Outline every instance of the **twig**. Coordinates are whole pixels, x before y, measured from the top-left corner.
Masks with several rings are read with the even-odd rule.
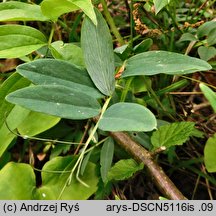
[[[156,163],[149,152],[144,148],[130,138],[130,136],[122,132],[110,132],[110,135],[116,140],[118,144],[122,147],[129,153],[133,156],[136,161],[143,163],[148,169],[150,173],[154,180],[155,185],[156,185],[163,195],[169,199],[176,200],[183,200],[187,199],[177,188],[167,175],[165,173],[161,167]]]

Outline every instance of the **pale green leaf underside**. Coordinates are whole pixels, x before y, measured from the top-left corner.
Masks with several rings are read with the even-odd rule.
[[[40,188],[38,196],[42,199],[57,199],[61,193],[64,186],[67,182],[70,172],[64,173],[64,171],[71,171],[73,167],[74,163],[73,159],[70,155],[66,157],[57,157],[51,160],[44,165],[42,175],[42,187]],[[89,162],[85,170],[84,174],[80,177],[85,183],[89,185],[89,188],[83,185],[77,181],[74,174],[70,185],[66,187],[60,199],[71,200],[81,200],[88,199],[97,189],[98,178],[96,174],[96,167],[94,163]],[[62,171],[62,173],[52,173],[52,171]]]
[[[73,177],[70,185],[66,187],[63,192],[61,197],[58,196],[61,194],[62,189],[66,183],[73,165],[71,156],[66,157],[56,157],[55,159],[51,160],[44,165],[42,175],[42,183],[41,187],[37,189],[36,186],[35,174],[31,166],[27,164],[10,162],[0,171],[1,184],[0,185],[0,200],[29,200],[33,199],[42,200],[55,200],[59,199],[70,200],[81,200],[88,199],[97,189],[98,178],[96,174],[96,166],[92,163],[88,163],[85,173],[81,177],[84,182],[90,186],[88,188],[84,186]]]
[[[92,6],[91,0],[60,0],[62,1],[56,0],[44,0],[41,5],[41,8],[44,15],[48,17],[52,20],[56,21],[60,15],[70,12],[75,11],[81,9],[93,22],[96,26],[97,22],[96,17],[94,11],[93,4]]]
[[[151,138],[152,145],[156,148],[163,146],[168,148],[168,147],[176,145],[181,145],[188,140],[191,135],[193,134],[194,130],[194,125],[196,125],[192,122],[177,122],[167,125],[161,126],[157,131],[153,132],[153,134]]]
[[[19,25],[3,25],[1,26],[0,27],[0,58],[12,58],[21,57],[30,53],[40,48],[45,45],[46,45],[47,41],[45,36],[39,31],[38,30],[31,27]]]
[[[133,103],[125,103],[121,102],[123,103],[118,103],[113,105],[107,109],[99,123],[99,128],[105,131],[151,131],[156,128],[157,123],[155,117],[151,111],[145,107],[141,105]]]
[[[20,134],[24,136],[34,136],[43,132],[49,129],[57,124],[60,120],[60,118],[58,117],[47,115],[45,114],[32,111],[31,111],[21,124],[17,128]]]
[[[150,51],[148,52],[142,53],[134,56],[128,59],[126,65],[126,69],[124,73],[123,72],[122,77],[126,77],[140,75],[153,75],[162,73],[165,74],[176,75],[192,73],[198,71],[204,71],[209,70],[213,67],[205,61],[192,57],[176,53],[164,51]]]
[[[27,164],[10,162],[0,171],[0,177],[1,181],[0,188],[0,199],[3,200],[30,200],[32,197],[32,193],[36,188],[36,184],[35,175],[33,170],[31,166]]]
[[[85,17],[82,27],[81,38],[81,46],[83,50],[85,64],[89,74],[94,83],[101,92],[106,95],[110,95],[114,92],[115,85],[114,72],[115,74],[114,56],[112,38],[108,27],[103,17],[97,9],[95,11],[97,18],[97,26],[95,26],[89,18]]]
[[[95,116],[99,114],[100,110],[100,106],[96,99],[91,97],[88,95],[78,91],[75,91],[69,88],[57,85],[55,86],[43,85],[45,86],[38,86],[28,87],[9,94],[6,98],[9,102],[17,104],[34,111],[45,113],[51,115],[57,116],[62,118],[75,119],[87,119]]]
[[[6,79],[0,88],[0,157],[1,157],[10,144],[13,139],[14,139],[15,135],[11,133],[9,129],[7,127],[5,121],[6,121],[11,130],[12,130],[16,129],[18,125],[19,125],[29,112],[29,111],[18,106],[14,106],[14,104],[8,103],[5,99],[6,96],[10,93],[18,89],[28,86],[31,82],[27,80],[16,73],[13,73],[10,77]]]
[[[0,87],[0,127],[4,124],[5,118],[10,112],[13,109],[14,105],[9,103],[5,100],[5,97],[10,93],[21,88],[23,88],[29,85],[31,83],[28,80],[16,73],[14,73],[9,77],[8,77]]]
[[[214,136],[209,138],[206,143],[204,150],[204,160],[206,168],[208,172],[216,172],[216,133]]]
[[[7,1],[9,2],[0,3],[0,22],[11,21],[46,21],[49,19],[42,14],[40,6],[39,6],[35,4],[29,4],[21,2],[13,1]]]
[[[41,59],[29,63],[23,64],[17,67],[17,72],[30,80],[35,84],[40,85],[60,85],[71,88],[71,89],[83,92],[88,95],[97,98],[104,97],[97,89],[94,85],[85,69],[81,69],[72,64],[65,61],[53,59]]]
[[[21,107],[17,105],[15,106],[14,106],[12,110],[8,113],[7,118],[4,117],[3,120],[6,121],[0,128],[0,157],[2,156],[5,151],[6,151],[12,140],[17,136],[10,132],[14,130],[15,130],[23,121],[28,115],[30,111]],[[7,121],[7,125],[6,123]]]

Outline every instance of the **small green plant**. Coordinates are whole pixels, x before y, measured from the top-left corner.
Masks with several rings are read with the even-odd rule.
[[[157,151],[169,149],[174,146],[183,144],[191,137],[200,136],[193,122],[174,122],[162,121],[163,115],[173,120],[172,113],[160,100],[159,96],[188,84],[184,79],[178,81],[181,75],[186,75],[201,71],[208,71],[213,67],[204,60],[168,51],[147,51],[153,42],[147,39],[138,46],[131,47],[132,41],[117,49],[113,50],[113,39],[106,21],[99,10],[89,0],[79,1],[69,1],[43,0],[40,5],[13,1],[0,3],[0,21],[22,21],[16,24],[5,24],[0,26],[0,58],[19,58],[26,62],[17,67],[15,72],[1,85],[0,94],[0,155],[3,159],[0,175],[0,199],[87,199],[94,194],[99,198],[103,198],[106,194],[101,191],[110,191],[113,182],[130,178],[136,172],[142,170],[146,161],[151,159]],[[47,146],[43,146],[43,153],[51,152],[50,157],[44,164],[42,169],[35,167],[31,157],[30,164],[10,162],[7,157],[8,151],[12,147],[16,145],[13,141],[16,137],[22,137],[25,145],[30,145],[29,140],[40,140]],[[60,16],[80,9],[85,16],[81,26],[81,38],[79,44],[71,43],[65,43],[59,40],[53,41],[55,26],[58,22]],[[143,146],[140,151],[146,152],[146,159],[142,159],[135,150],[134,158],[121,159],[113,165],[116,143],[120,143],[124,150],[131,151],[129,146],[133,136]],[[157,75],[168,80],[172,77],[178,80],[165,88],[153,91],[152,77]],[[48,38],[41,30],[28,26],[29,21],[52,25]],[[52,134],[52,138],[38,138],[38,134],[45,134],[48,129],[56,127],[59,132]],[[153,1],[157,14],[171,1]],[[65,129],[72,133],[65,140],[61,140]],[[34,170],[41,179],[41,186],[37,187]],[[175,188],[171,188],[179,199],[185,197]],[[162,191],[166,190],[159,176],[158,180]],[[70,154],[71,145],[76,147],[76,154]],[[80,128],[82,124],[87,124],[85,132],[81,132]],[[170,198],[174,198],[168,190],[163,196]],[[66,125],[63,121],[70,121],[73,131]],[[210,95],[207,89],[201,86],[203,93]],[[152,162],[153,166],[160,172],[158,165]],[[147,93],[144,97],[140,99],[139,94]],[[117,36],[120,44],[125,41]],[[106,8],[105,2],[101,1],[102,5]],[[8,189],[8,181],[12,190]],[[65,156],[59,156],[62,152]],[[23,187],[17,187],[18,183]],[[113,22],[108,19],[108,23]],[[214,99],[210,99],[212,104]],[[161,176],[166,175],[162,172]]]

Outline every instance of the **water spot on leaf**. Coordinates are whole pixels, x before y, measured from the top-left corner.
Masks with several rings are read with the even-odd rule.
[[[26,139],[30,138],[26,135],[25,135],[21,138]]]
[[[29,65],[33,68],[36,68],[36,66],[34,65]]]

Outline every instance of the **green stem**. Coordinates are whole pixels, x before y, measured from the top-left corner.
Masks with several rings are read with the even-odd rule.
[[[111,29],[111,30],[119,43],[121,44],[119,45],[124,45],[125,43],[117,28],[111,15],[110,14],[106,3],[105,0],[101,0],[101,3],[103,7],[104,14],[109,25]]]
[[[120,101],[123,102],[125,101],[126,97],[130,87],[132,81],[134,77],[130,77],[126,82],[126,84],[124,90],[122,92]]]
[[[147,89],[150,93],[154,99],[162,109],[164,111],[166,111],[166,109],[163,105],[158,97],[152,88],[149,84],[145,77],[144,76],[144,81],[147,88]]]
[[[173,24],[180,33],[184,33],[183,32],[179,27],[178,23],[175,18],[170,12],[169,10],[165,8],[165,12],[169,15],[167,16],[170,16],[171,20],[172,18]]]
[[[93,129],[86,142],[78,159],[73,167],[69,176],[65,184],[62,189],[58,198],[59,200],[62,195],[66,187],[71,183],[73,175],[76,169],[78,168],[76,175],[77,180],[82,184],[87,187],[89,187],[88,185],[79,178],[79,173],[84,156],[86,152],[86,150],[90,142],[94,136],[94,135],[98,128],[99,124],[100,121],[107,108],[112,97],[110,96],[105,102],[102,108],[100,116],[97,123],[96,124]]]
[[[53,23],[52,26],[51,30],[48,41],[48,46],[50,46],[52,42],[53,37],[55,30],[55,23]]]
[[[185,87],[190,83],[187,79],[182,79],[184,80],[181,80],[166,87],[154,93],[158,96],[161,96],[165,94],[170,92],[175,91],[178,89]],[[151,97],[147,95],[147,96],[144,97],[144,100],[147,101],[147,100],[151,99]]]

